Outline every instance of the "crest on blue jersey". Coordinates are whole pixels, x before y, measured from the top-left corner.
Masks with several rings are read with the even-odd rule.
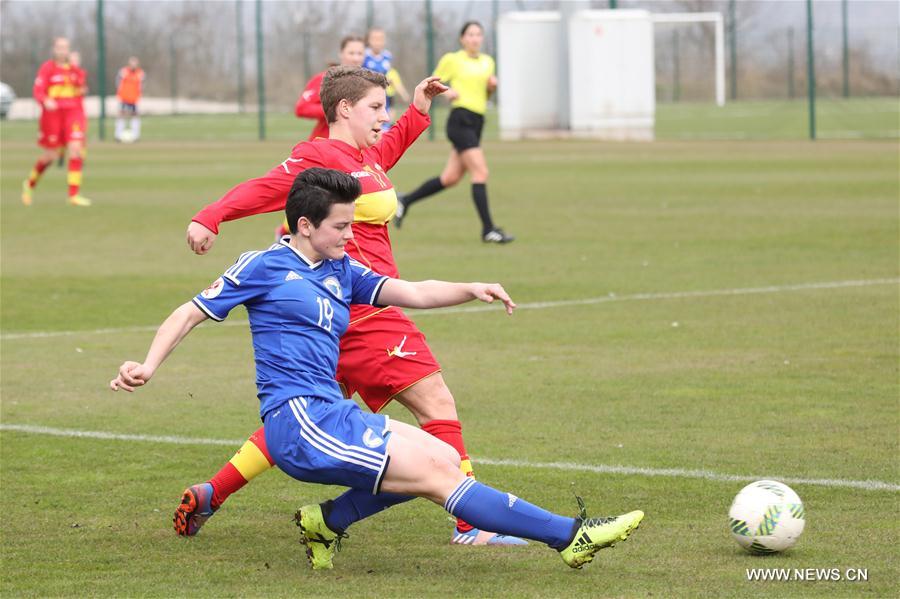
[[[331,292],[336,298],[342,298],[342,289],[340,283],[336,277],[330,276],[323,281],[323,284],[327,290]]]

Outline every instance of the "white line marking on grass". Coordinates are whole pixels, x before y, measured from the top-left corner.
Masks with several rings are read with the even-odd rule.
[[[105,440],[147,442],[182,445],[214,445],[233,446],[242,444],[246,439],[242,441],[234,440],[172,436],[162,436],[135,434],[122,434],[99,431],[86,431],[71,429],[64,429],[35,425],[0,424],[0,431],[12,431],[30,434]]]
[[[750,482],[758,480],[778,480],[786,483],[808,485],[869,490],[900,491],[900,485],[874,480],[819,479],[775,476],[770,474],[764,475],[737,475],[717,473],[713,471],[676,468],[667,468],[663,469],[614,465],[596,465],[560,462],[538,463],[525,461],[482,458],[477,457],[473,459],[476,464],[558,470],[581,471],[608,474],[617,474],[656,477],[692,478],[721,482]]]
[[[882,279],[852,280],[762,287],[713,290],[632,294],[619,296],[614,294],[605,296],[571,300],[550,301],[519,304],[517,310],[535,309],[543,309],[567,306],[592,305],[615,302],[715,297],[778,293],[798,291],[847,288],[894,284],[900,283],[900,278],[884,278]],[[416,315],[481,312],[495,310],[497,306],[473,306],[467,307],[448,308],[417,312]]]
[[[794,484],[809,485],[837,488],[850,488],[871,491],[900,491],[900,485],[874,480],[819,479],[775,476],[771,475],[737,475],[717,473],[713,471],[676,468],[663,468],[665,469],[600,464],[596,465],[561,462],[533,462],[518,460],[496,459],[477,457],[476,463],[485,465],[554,470],[573,471],[640,476],[701,479],[718,482],[749,482],[757,480],[772,479]],[[239,447],[246,439],[236,440],[131,434],[121,434],[98,431],[87,431],[31,425],[0,424],[0,431],[11,431],[32,434],[91,439],[160,443],[182,445],[209,445]]]
[[[747,288],[672,292],[627,294],[622,296],[611,293],[605,296],[578,299],[525,303],[519,304],[517,310],[543,309],[568,306],[590,305],[617,302],[735,296],[778,293],[811,290],[822,290],[874,286],[900,283],[900,278],[883,278],[879,279],[850,280]],[[83,330],[79,331],[55,331],[8,333],[0,335],[0,340],[34,339],[84,335],[115,334],[134,332],[154,332],[158,329],[158,325]],[[429,310],[409,310],[416,316],[487,312],[499,310],[497,306],[474,306]],[[248,326],[248,320],[234,320],[215,324],[215,326]]]

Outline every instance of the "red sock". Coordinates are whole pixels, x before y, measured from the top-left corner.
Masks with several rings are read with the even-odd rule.
[[[227,462],[208,482],[213,485],[213,496],[211,500],[211,505],[213,509],[217,509],[230,495],[245,486],[248,482],[231,462]]]
[[[82,181],[82,167],[83,161],[81,157],[70,157],[69,161],[67,181],[69,188],[68,194],[70,198],[78,194]]]
[[[461,461],[460,468],[466,476],[474,477],[474,473],[472,467],[470,459],[466,452],[461,430],[461,423],[457,420],[431,420],[420,427],[426,432],[450,445],[459,453]],[[473,528],[469,523],[457,518],[457,528],[459,532],[463,533],[467,532]]]
[[[46,169],[52,162],[52,160],[45,161],[42,159],[38,159],[33,168],[29,176],[28,182],[30,187],[34,188],[38,180],[43,173]]]
[[[275,464],[267,449],[265,441],[264,428],[260,428],[254,432],[233,457],[208,481],[213,487],[212,507],[217,508],[233,493],[240,489],[255,477],[271,468]]]

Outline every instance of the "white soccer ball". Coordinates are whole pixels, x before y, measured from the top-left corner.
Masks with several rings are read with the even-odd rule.
[[[134,143],[135,139],[134,135],[131,130],[126,129],[122,131],[118,138],[121,143]]]
[[[738,544],[750,553],[757,554],[770,554],[786,550],[794,546],[802,533],[805,525],[805,509],[799,496],[785,484],[776,481],[762,480],[747,485],[736,496],[729,511],[729,523],[732,535]]]

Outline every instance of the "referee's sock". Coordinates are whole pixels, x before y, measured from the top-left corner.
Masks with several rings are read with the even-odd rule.
[[[428,197],[443,190],[444,186],[441,182],[439,177],[434,177],[426,181],[418,188],[412,192],[403,196],[403,201],[406,208],[407,208],[412,204]]]
[[[414,499],[415,497],[390,493],[381,493],[374,495],[369,491],[351,488],[335,499],[324,502],[321,506],[326,525],[335,533],[341,534],[352,524],[386,509],[394,505]]]
[[[463,519],[480,529],[540,541],[557,550],[564,548],[570,543],[579,525],[576,519],[557,515],[518,498],[514,495],[500,492],[479,482],[472,478],[467,478],[450,494],[443,507],[456,517]]]
[[[494,225],[489,211],[487,192],[485,183],[473,183],[471,187],[472,198],[482,224],[482,235],[486,234],[494,229]]]

